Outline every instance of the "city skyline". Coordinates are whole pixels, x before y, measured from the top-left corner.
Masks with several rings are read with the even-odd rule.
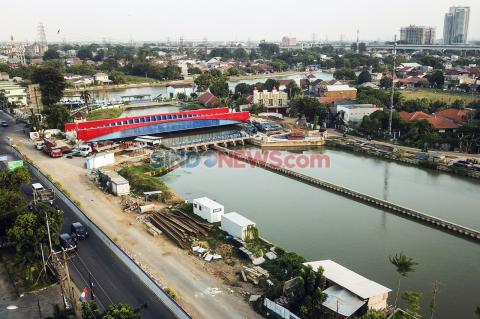
[[[433,8],[427,1],[407,0],[394,7],[382,0],[355,1],[341,0],[334,3],[324,3],[306,0],[294,15],[290,4],[282,0],[274,2],[266,1],[260,3],[250,0],[242,2],[243,10],[238,9],[232,10],[237,3],[225,1],[220,5],[212,1],[202,0],[198,1],[180,0],[166,5],[143,0],[138,0],[134,8],[129,2],[106,0],[100,3],[90,0],[86,0],[82,6],[75,6],[71,0],[64,1],[61,5],[49,3],[39,6],[32,0],[27,0],[20,2],[15,2],[3,8],[3,20],[8,27],[0,29],[0,42],[8,42],[13,35],[15,41],[38,41],[37,26],[40,21],[46,26],[47,38],[49,42],[71,42],[106,41],[113,42],[140,41],[176,41],[181,37],[186,41],[201,41],[206,38],[210,41],[256,41],[263,40],[279,42],[283,36],[294,36],[300,41],[337,41],[341,39],[348,41],[356,41],[356,30],[360,29],[360,40],[369,41],[393,39],[394,34],[400,35],[400,28],[409,25],[434,26],[437,31],[437,41],[442,37],[444,16],[451,6],[469,6],[471,10],[470,17],[469,40],[480,39],[480,19],[476,19],[480,10],[480,4],[474,0],[455,1],[449,0],[437,0]],[[18,19],[18,11],[23,13],[22,19]],[[218,27],[222,25],[232,27]]]

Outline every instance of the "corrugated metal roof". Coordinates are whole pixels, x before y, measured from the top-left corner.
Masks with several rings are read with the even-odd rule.
[[[346,317],[349,317],[353,314],[367,302],[360,299],[355,295],[347,290],[342,288],[337,285],[335,285],[328,288],[323,292],[327,294],[326,301],[322,303],[322,305],[339,314]]]
[[[314,270],[318,270],[322,266],[324,270],[324,276],[330,281],[348,290],[361,298],[366,299],[386,293],[392,290],[366,278],[331,260],[323,260],[319,261],[307,262],[303,265],[310,265]]]

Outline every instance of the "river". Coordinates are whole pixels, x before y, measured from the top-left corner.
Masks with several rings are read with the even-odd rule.
[[[154,87],[145,87],[116,90],[91,91],[90,94],[95,103],[99,102],[112,103],[120,102],[122,100],[121,96],[148,95],[152,99],[158,96],[167,97],[166,87],[160,87],[156,86]],[[250,79],[228,82],[230,90],[233,91],[236,85],[240,83],[254,84],[258,82],[265,82],[268,78],[268,76],[264,77],[265,78]],[[287,76],[274,78],[278,80],[293,79],[299,84],[300,79],[305,78],[304,73],[299,74],[295,74]],[[333,78],[333,74],[319,71],[314,71],[313,73],[318,79],[329,80]],[[68,97],[72,97],[72,99],[79,99],[79,93],[70,93],[65,95]]]
[[[163,177],[164,181],[177,193],[187,199],[205,196],[213,198],[225,205],[226,211],[236,211],[255,221],[262,236],[283,247],[301,254],[308,260],[332,259],[365,276],[391,288],[390,301],[394,298],[397,276],[395,269],[388,261],[388,256],[403,251],[419,263],[415,271],[402,281],[402,288],[422,292],[424,314],[426,315],[431,296],[432,283],[436,280],[440,282],[440,288],[436,318],[473,318],[476,305],[480,305],[480,245],[438,230],[276,174],[259,168],[208,168],[204,165],[191,168],[180,168]],[[330,157],[330,168],[295,168],[303,173],[333,182],[453,221],[475,228],[480,228],[480,200],[478,193],[480,184],[476,181],[424,170],[414,167],[336,150],[322,148],[303,152],[307,154],[319,153]],[[282,151],[282,157],[293,152]]]

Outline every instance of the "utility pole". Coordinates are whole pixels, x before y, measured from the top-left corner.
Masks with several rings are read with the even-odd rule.
[[[394,99],[394,80],[395,76],[396,58],[396,45],[397,37],[396,34],[394,38],[393,51],[393,55],[392,76],[392,81],[391,90],[390,103],[389,124],[389,137],[392,138],[392,121],[393,117]]]

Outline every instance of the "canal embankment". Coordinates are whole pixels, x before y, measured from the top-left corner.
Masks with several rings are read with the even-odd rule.
[[[394,150],[386,150],[385,148],[367,147],[366,148],[365,143],[359,143],[337,139],[327,139],[325,143],[327,147],[335,148],[355,153],[360,153],[381,158],[385,160],[389,160],[399,162],[404,164],[416,166],[423,169],[427,169],[476,179],[480,179],[480,171],[449,165],[434,157],[433,152],[431,152],[432,156],[428,155],[425,159],[421,159],[415,158],[413,153],[406,153],[409,155],[403,155],[399,152],[395,152]]]

